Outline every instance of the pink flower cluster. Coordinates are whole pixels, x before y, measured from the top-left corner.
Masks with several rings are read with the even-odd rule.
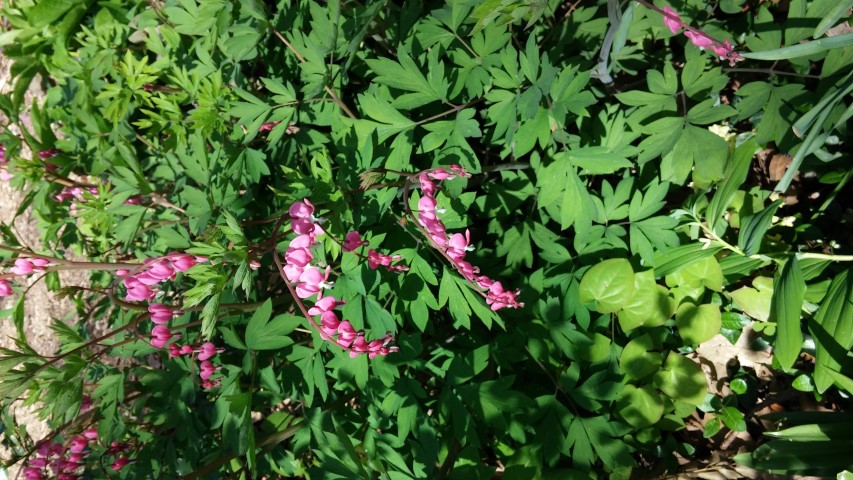
[[[89,446],[97,441],[98,436],[97,429],[89,428],[78,435],[72,436],[66,444],[45,442],[38,446],[34,456],[29,459],[27,466],[22,470],[26,480],[41,480],[49,476],[48,469],[59,480],[76,480],[82,477],[86,459],[89,454]]]
[[[330,266],[321,271],[319,267],[311,264],[314,259],[311,249],[316,243],[316,235],[323,231],[313,214],[315,209],[308,199],[293,203],[289,210],[292,231],[298,235],[290,243],[285,255],[284,275],[289,282],[294,283],[297,297],[305,299],[317,294],[317,301],[308,311],[309,315],[315,316],[320,315],[319,330],[324,339],[331,341],[349,352],[352,357],[366,353],[371,358],[397,351],[396,347],[388,346],[393,339],[389,333],[384,338],[367,342],[362,331],[356,331],[348,320],[341,321],[333,309],[344,303],[331,296],[323,297],[321,290],[331,288],[334,282],[329,282]],[[362,245],[366,245],[357,232],[349,232],[343,244],[343,250],[350,252]],[[380,264],[387,267],[402,269],[398,266],[391,266],[391,261],[400,258],[387,256],[379,257],[375,250],[371,250],[377,266],[373,265],[369,257],[370,268],[376,268]]]
[[[169,353],[170,357],[178,357],[184,355],[190,355],[197,354],[196,358],[200,361],[199,370],[203,388],[208,389],[220,385],[219,379],[211,379],[212,375],[219,369],[209,360],[216,355],[224,351],[224,348],[217,348],[212,342],[206,342],[199,347],[195,347],[188,345],[179,346],[175,343],[169,344]]]
[[[30,274],[34,272],[41,272],[45,267],[50,265],[50,261],[42,258],[24,258],[20,257],[15,259],[14,266],[10,269],[9,273],[18,276],[22,276]],[[11,286],[8,279],[2,278],[0,281],[0,298],[12,295],[14,291]]]
[[[84,192],[89,194],[97,198],[99,193],[98,188],[94,187],[85,188],[79,187],[64,187],[62,191],[54,197],[57,201],[63,203],[69,200],[72,200],[71,204],[69,208],[73,210],[77,208],[76,202],[85,203],[86,201]]]
[[[6,165],[7,161],[5,147],[2,145],[0,145],[0,180],[7,181],[15,176],[9,173]]]
[[[436,194],[438,189],[436,182],[456,177],[454,176],[467,177],[471,176],[461,166],[451,165],[450,171],[440,168],[434,169],[420,173],[418,177],[423,196],[418,203],[418,223],[425,229],[428,239],[435,248],[442,250],[455,268],[470,282],[485,290],[486,301],[493,311],[508,307],[516,308],[523,307],[523,303],[518,302],[519,290],[512,291],[506,290],[499,281],[495,281],[484,275],[479,275],[479,269],[465,260],[466,253],[474,249],[470,244],[470,231],[466,230],[465,234],[458,233],[448,236],[445,226],[438,216],[444,211],[437,208]]]
[[[744,60],[744,57],[734,51],[733,47],[728,40],[721,43],[715,39],[700,31],[687,26],[676,12],[668,6],[664,6],[664,24],[670,29],[673,34],[677,34],[683,29],[685,29],[684,35],[696,46],[703,50],[709,48],[723,60],[728,60],[732,66],[738,62]]]
[[[361,354],[367,354],[370,359],[399,351],[398,347],[390,345],[394,339],[389,332],[384,337],[367,342],[363,330],[356,331],[348,320],[340,320],[334,310],[338,306],[346,303],[331,296],[318,298],[316,303],[308,310],[308,314],[314,316],[320,315],[319,329],[324,338],[335,343],[342,348],[349,351],[350,356],[354,358]]]
[[[162,281],[174,279],[178,272],[185,272],[198,263],[207,262],[206,258],[178,252],[173,252],[163,257],[145,259],[143,265],[132,272],[125,270],[120,270],[115,273],[122,277],[122,282],[127,290],[126,301],[152,301],[156,295],[156,290],[151,289]]]

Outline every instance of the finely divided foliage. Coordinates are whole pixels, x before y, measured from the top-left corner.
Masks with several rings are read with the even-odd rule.
[[[742,477],[744,466],[787,473],[834,474],[850,467],[851,434],[843,414],[853,393],[853,294],[849,152],[853,54],[849,1],[711,2],[451,0],[345,2],[226,0],[15,0],[0,6],[0,47],[12,66],[8,93],[0,97],[0,179],[26,194],[16,214],[35,216],[43,234],[40,246],[20,238],[12,225],[0,224],[0,293],[18,337],[0,351],[0,440],[26,480],[95,478],[534,479],[660,477],[701,471]],[[77,311],[51,325],[60,344],[57,352],[39,353],[23,324],[33,280],[74,301]],[[15,401],[36,406],[52,431],[35,440],[10,412]],[[785,414],[769,442],[764,408],[812,403],[833,414]],[[88,285],[63,285],[58,271],[88,270]],[[46,93],[28,102],[27,89],[36,81]],[[747,447],[736,456],[732,431]]]

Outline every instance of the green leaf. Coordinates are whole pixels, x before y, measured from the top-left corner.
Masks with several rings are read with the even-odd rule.
[[[803,336],[800,321],[801,312],[805,295],[806,285],[796,257],[794,256],[787,261],[774,285],[770,310],[769,321],[777,323],[777,332],[774,344],[774,354],[781,367],[786,370],[792,367],[800,352],[803,342]]]
[[[679,333],[686,344],[699,344],[711,338],[720,332],[721,324],[721,314],[718,306],[710,304],[697,306],[690,303],[685,303],[680,305],[676,313],[676,323]]]
[[[287,335],[303,322],[301,318],[287,314],[277,316],[271,320],[272,304],[268,298],[253,314],[246,328],[245,339],[245,345],[252,350],[275,350],[293,344],[293,340]]]
[[[728,428],[736,432],[742,432],[746,431],[746,424],[743,413],[737,407],[725,406],[717,415]]]
[[[613,313],[627,305],[631,298],[634,288],[634,273],[630,263],[625,259],[608,259],[590,268],[585,274],[580,283],[579,300],[584,304],[593,304],[593,308],[600,313]]]
[[[721,266],[715,257],[711,256],[694,262],[674,272],[666,277],[666,284],[673,287],[685,284],[698,288],[704,287],[717,292],[721,292],[723,287],[723,276]]]
[[[675,308],[674,300],[670,297],[667,289],[655,282],[653,270],[648,270],[634,274],[634,287],[630,301],[624,305],[618,314],[619,324],[626,333],[640,326],[652,327],[661,326],[671,316]]]
[[[716,254],[722,248],[717,246],[711,247],[701,243],[695,243],[681,246],[656,253],[654,261],[654,270],[657,277],[668,275],[693,263]]]
[[[405,108],[418,107],[434,101],[446,100],[448,84],[443,75],[443,67],[441,63],[435,63],[430,66],[436,66],[438,71],[429,69],[430,77],[437,77],[430,80],[420,72],[426,70],[415,62],[404,48],[400,48],[397,53],[399,63],[387,58],[371,59],[366,60],[367,64],[376,75],[375,82],[412,93],[405,94],[400,98],[404,100]]]
[[[750,139],[735,149],[731,162],[722,182],[718,187],[706,210],[706,219],[710,230],[719,235],[724,235],[726,228],[726,223],[720,221],[734,198],[735,193],[746,179],[753,156],[757,146],[754,140]]]
[[[663,369],[654,376],[654,382],[657,387],[674,400],[679,400],[695,406],[701,405],[708,391],[707,381],[704,373],[697,364],[675,352],[670,352],[664,362]]]
[[[845,34],[831,37],[830,37],[772,50],[753,52],[745,52],[741,54],[746,58],[757,60],[768,60],[772,61],[785,60],[802,57],[816,55],[825,52],[834,48],[839,48],[853,45],[853,34]]]
[[[773,291],[773,282],[771,278],[758,276],[752,281],[754,288],[744,286],[730,294],[735,303],[744,313],[757,320],[764,322],[768,321],[769,317]]]
[[[822,393],[834,383],[835,379],[831,372],[842,372],[842,366],[849,368],[849,361],[848,354],[853,344],[853,279],[850,274],[851,270],[847,268],[833,279],[826,296],[813,321],[808,324],[816,343],[816,360],[814,378],[818,393]]]
[[[853,450],[853,441],[847,440],[842,440],[818,442],[791,442],[783,440],[774,440],[757,448],[753,452],[740,454],[732,457],[737,463],[754,469],[769,470],[781,473],[802,473],[807,474],[819,468],[831,471],[853,468],[853,461],[848,453]]]
[[[638,388],[631,385],[626,385],[616,403],[616,408],[619,415],[627,422],[634,427],[639,429],[653,425],[662,417],[664,410],[664,401],[653,387],[648,385]]]
[[[743,219],[741,228],[738,239],[738,245],[743,251],[745,255],[750,256],[758,253],[764,236],[771,224],[773,215],[782,203],[782,200],[777,200],[760,211]]]
[[[619,361],[620,370],[628,380],[638,380],[646,377],[658,371],[661,365],[663,358],[662,354],[653,350],[655,349],[654,341],[649,334],[645,334],[630,341],[624,348]]]

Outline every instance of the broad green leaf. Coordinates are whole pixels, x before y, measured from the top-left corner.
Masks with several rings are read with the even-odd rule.
[[[275,350],[293,344],[293,340],[288,335],[303,321],[298,317],[287,314],[270,319],[272,311],[272,302],[268,299],[255,311],[246,328],[245,339],[245,345],[252,350]]]
[[[752,283],[755,288],[744,286],[730,294],[735,303],[744,313],[757,320],[764,321],[768,321],[769,317],[773,291],[773,282],[771,278],[767,277],[756,277]]]
[[[638,388],[631,385],[626,385],[616,403],[617,413],[627,422],[635,428],[643,428],[653,425],[662,417],[664,410],[664,402],[658,393],[652,386],[648,385]]]
[[[847,440],[842,440],[818,442],[791,442],[784,440],[775,440],[762,445],[752,452],[739,454],[732,458],[738,463],[751,468],[762,470],[769,470],[788,474],[810,472],[817,468],[834,470],[849,469],[853,468],[853,461],[848,453],[853,450],[853,441]]]
[[[666,277],[666,283],[671,287],[687,284],[694,287],[704,287],[717,292],[722,291],[723,283],[723,279],[722,270],[719,263],[715,257],[711,256],[694,262],[674,272]]]
[[[620,367],[620,371],[625,375],[627,379],[638,380],[646,377],[658,371],[661,365],[663,358],[661,353],[654,351],[655,347],[654,342],[650,335],[645,334],[630,341],[624,348],[619,361]]]
[[[672,314],[675,308],[674,302],[666,288],[656,283],[652,269],[634,274],[634,287],[630,301],[619,310],[618,317],[620,325],[624,331],[628,332],[640,326],[652,327],[662,325]]]
[[[706,376],[697,364],[675,352],[670,352],[663,365],[663,369],[654,376],[654,383],[658,388],[674,400],[679,400],[697,406],[702,404],[708,389]]]
[[[787,261],[774,285],[770,310],[769,321],[777,323],[776,338],[774,342],[774,355],[782,368],[787,369],[792,366],[799,355],[803,342],[803,336],[800,321],[801,312],[805,295],[806,285],[796,257],[794,256]]]
[[[679,333],[686,344],[699,344],[713,337],[720,332],[721,322],[721,314],[718,306],[710,304],[701,305],[697,306],[690,303],[685,303],[680,305],[676,313],[676,323]]]
[[[593,308],[600,313],[614,313],[629,303],[633,293],[634,285],[634,273],[630,263],[625,259],[608,259],[590,268],[585,274],[580,283],[580,301],[584,304],[593,304]]]

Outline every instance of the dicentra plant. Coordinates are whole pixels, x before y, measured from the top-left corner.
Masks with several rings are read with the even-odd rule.
[[[514,479],[666,476],[683,469],[736,470],[727,432],[762,433],[757,411],[802,396],[837,411],[849,408],[853,330],[848,153],[853,34],[843,32],[850,2],[616,2],[345,2],[225,0],[106,1],[20,0],[3,2],[0,46],[11,63],[11,91],[0,98],[0,178],[25,194],[17,214],[30,213],[42,229],[40,245],[0,224],[0,294],[12,307],[4,312],[19,334],[0,354],[3,439],[25,478],[500,478]],[[775,435],[817,446],[797,449],[775,440],[735,459],[756,468],[824,474],[849,467],[848,460],[824,461],[827,454],[851,446],[836,417],[785,418],[803,424]],[[74,301],[75,311],[52,323],[60,349],[42,355],[27,336],[26,312],[33,280]],[[719,338],[733,345],[748,335],[754,348],[772,350],[772,380],[741,364],[709,376],[699,364],[716,364],[701,348]],[[46,439],[32,439],[11,413],[15,401],[35,406],[52,430]],[[89,270],[88,285],[64,285],[61,270]],[[45,93],[25,103],[31,84]]]

